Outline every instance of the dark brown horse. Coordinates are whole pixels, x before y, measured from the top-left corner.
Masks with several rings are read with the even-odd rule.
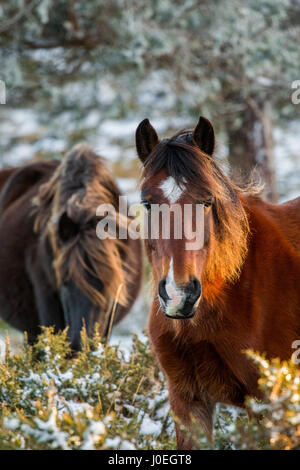
[[[136,133],[137,152],[144,166],[142,188],[142,199],[151,219],[151,204],[179,204],[204,205],[204,243],[199,250],[186,249],[186,239],[165,239],[161,236],[146,241],[146,248],[152,268],[156,290],[150,317],[149,329],[153,348],[168,380],[171,407],[175,415],[188,427],[194,417],[211,436],[213,412],[217,401],[243,407],[246,395],[260,396],[257,386],[257,370],[243,352],[247,348],[266,353],[268,357],[289,358],[293,352],[292,342],[300,337],[300,198],[280,205],[274,205],[263,201],[248,187],[248,194],[225,176],[213,155],[215,143],[213,128],[209,121],[201,117],[194,131],[182,131],[170,139],[159,140],[156,132],[147,119],[141,122]],[[190,449],[192,445],[177,428],[178,448]]]
[[[84,322],[88,333],[92,333],[95,322],[99,323],[100,333],[105,336],[109,327],[111,312],[115,312],[114,323],[120,321],[129,310],[138,294],[142,269],[141,245],[139,240],[99,239],[96,234],[96,226],[100,219],[96,215],[97,206],[110,203],[118,211],[120,193],[102,158],[91,151],[88,146],[83,144],[72,149],[62,162],[54,161],[32,163],[22,167],[4,169],[0,173],[0,316],[9,324],[22,331],[27,331],[30,341],[34,342],[42,326],[54,325],[57,331],[67,327],[71,345],[74,350],[80,349],[80,331]]]

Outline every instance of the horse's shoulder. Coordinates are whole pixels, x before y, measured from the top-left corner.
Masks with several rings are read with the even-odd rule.
[[[0,214],[10,205],[20,197],[22,196],[36,184],[51,175],[59,163],[56,159],[51,161],[41,162],[36,162],[12,169],[0,193]]]

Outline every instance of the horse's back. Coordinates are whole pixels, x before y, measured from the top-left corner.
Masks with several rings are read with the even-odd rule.
[[[15,201],[27,193],[35,185],[44,179],[49,177],[60,162],[53,160],[52,161],[42,162],[36,162],[22,166],[24,167],[18,167],[3,169],[0,173],[0,215]]]
[[[298,197],[281,204],[278,206],[281,208],[300,222],[300,196]]]
[[[293,245],[296,251],[300,252],[300,197],[286,202],[277,206],[275,206],[276,208],[273,215],[281,231],[289,242]]]
[[[289,244],[291,248],[296,250],[296,252],[300,252],[300,197],[281,204],[275,204],[269,203],[259,198],[253,197],[246,198],[246,206],[250,209],[250,213],[256,214],[265,218],[266,222],[269,222],[270,227],[272,226],[285,240],[287,244]]]
[[[0,172],[0,191],[1,191],[6,182],[9,178],[17,169],[16,167],[5,167],[7,168],[3,168]]]

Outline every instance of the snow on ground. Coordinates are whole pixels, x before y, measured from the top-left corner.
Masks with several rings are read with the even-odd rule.
[[[135,204],[140,202],[139,182],[134,178],[117,178],[117,183],[119,188],[123,195],[126,195],[128,199],[128,204]]]
[[[136,301],[131,311],[119,324],[114,327],[110,341],[110,344],[118,344],[125,353],[131,349],[132,341],[132,334],[134,333],[142,336],[143,332],[147,326],[148,319],[150,308],[150,300],[143,291]]]
[[[3,361],[5,355],[6,347],[6,341],[8,337],[9,343],[9,347],[11,351],[15,352],[19,351],[21,344],[22,346],[23,340],[23,334],[9,327],[5,328],[0,328],[0,362]]]
[[[62,139],[55,139],[47,135],[47,130],[37,122],[34,112],[20,109],[11,111],[5,115],[5,119],[0,120],[0,133],[1,141],[4,142],[14,137],[16,143],[12,149],[1,156],[1,166],[8,165],[17,165],[33,157],[37,152],[55,152],[59,154],[66,149],[66,142]],[[282,195],[282,201],[293,196],[295,191],[299,190],[300,155],[299,120],[295,120],[283,129],[278,127],[274,128],[275,154],[275,166],[277,177],[281,191],[287,193]],[[90,145],[110,162],[121,161],[124,166],[137,158],[134,146],[134,136],[137,125],[144,116],[131,120],[126,119],[114,120],[107,120],[99,125],[96,134],[89,139]],[[191,125],[186,118],[157,118],[150,120],[160,135],[164,135],[169,128],[179,129]],[[125,194],[128,186],[133,187],[135,183],[131,177],[127,183],[125,178],[121,178],[119,182]],[[116,140],[126,142],[126,149],[122,147]],[[95,120],[97,116],[91,116],[91,121]],[[31,140],[30,136],[38,136]],[[134,187],[137,188],[137,182]]]

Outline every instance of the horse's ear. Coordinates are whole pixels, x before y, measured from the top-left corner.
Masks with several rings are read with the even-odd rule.
[[[143,164],[147,158],[154,148],[159,142],[158,136],[155,130],[150,123],[148,119],[144,119],[139,125],[136,131],[136,146],[138,155]]]
[[[214,130],[212,125],[209,120],[201,116],[199,119],[198,123],[194,130],[193,135],[193,139],[194,141],[200,149],[200,150],[209,155],[212,156],[214,151],[215,143],[215,139]]]

